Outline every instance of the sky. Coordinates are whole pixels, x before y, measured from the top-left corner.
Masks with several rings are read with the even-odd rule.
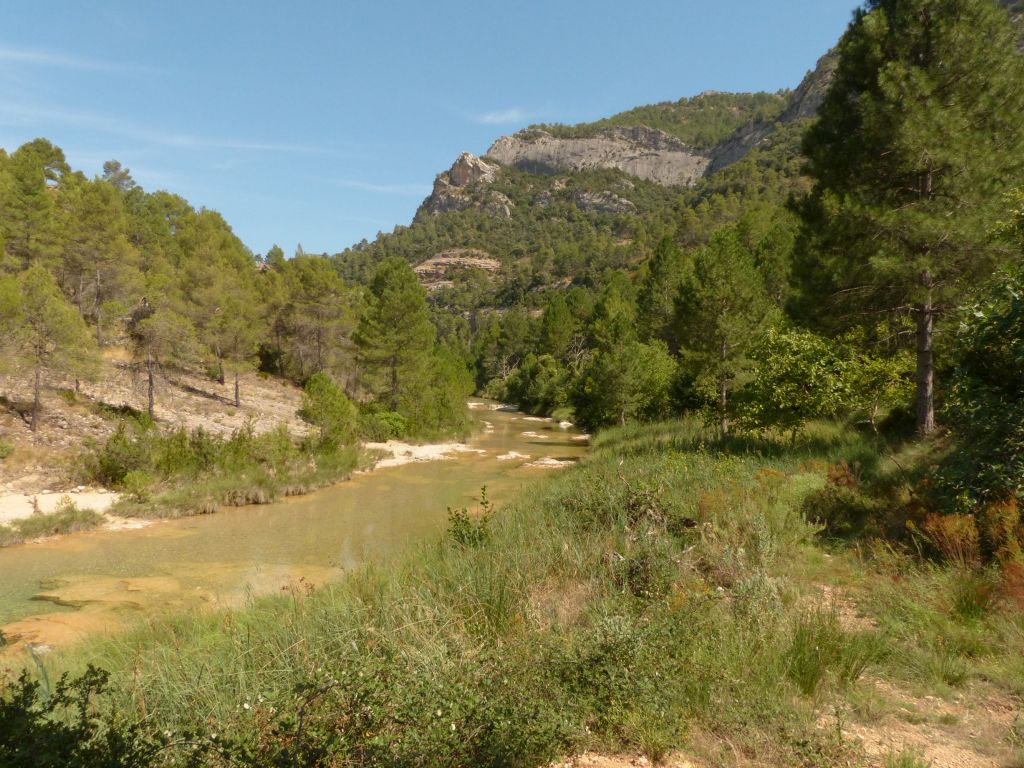
[[[519,0],[513,3],[488,0],[298,0],[196,1],[0,0],[0,147],[10,150],[41,136],[61,147],[73,168],[97,176],[105,160],[118,159],[146,191],[162,189],[182,195],[195,206],[219,210],[253,252],[264,253],[276,242],[290,255],[300,243],[307,252],[334,252],[409,222],[439,173],[463,151],[483,154],[494,139],[536,122],[587,122],[643,104],[671,101],[705,91],[771,91],[795,87],[822,54],[835,44],[850,19],[856,0]]]

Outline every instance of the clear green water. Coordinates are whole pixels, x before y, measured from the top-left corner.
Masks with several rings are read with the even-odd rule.
[[[474,506],[481,486],[487,485],[490,496],[500,502],[523,484],[557,470],[526,467],[527,459],[498,460],[511,451],[537,458],[579,459],[586,450],[584,442],[573,439],[578,433],[507,412],[476,411],[478,418],[491,424],[491,431],[481,431],[468,443],[480,453],[460,453],[451,458],[377,470],[317,493],[265,506],[229,509],[215,515],[160,522],[139,530],[80,534],[52,541],[0,550],[0,623],[9,636],[40,643],[61,644],[86,633],[115,628],[129,617],[170,609],[186,609],[239,603],[249,594],[292,588],[301,580],[318,584],[366,561],[392,554],[411,542],[437,536],[444,529],[448,506]]]

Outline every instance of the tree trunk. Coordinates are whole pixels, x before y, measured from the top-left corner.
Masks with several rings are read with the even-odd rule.
[[[148,396],[147,409],[148,413],[151,418],[155,418],[154,409],[154,383],[153,360],[150,355],[147,359],[147,365],[148,387],[147,398]]]
[[[101,275],[99,270],[97,270],[95,284],[94,310],[96,319],[96,326],[97,342],[98,346],[102,347],[104,343],[102,322],[101,285]]]
[[[34,394],[32,416],[30,427],[31,432],[35,433],[37,431],[38,419],[38,414],[40,406],[41,380],[41,374],[40,367],[37,365],[34,372]]]
[[[928,299],[917,307],[917,349],[915,402],[917,429],[918,434],[923,437],[932,433],[935,428],[934,403],[934,361],[933,342],[935,310],[932,304],[929,290]]]
[[[234,378],[234,403],[236,408],[240,407],[240,397],[239,378],[239,374],[236,370]]]
[[[397,360],[396,358],[392,358],[390,368],[391,409],[397,412],[398,408],[399,379],[398,375]]]
[[[720,375],[719,387],[720,411],[720,429],[722,436],[728,435],[729,429],[729,423],[727,410],[728,404],[728,395],[727,376],[724,367],[728,354],[728,346],[726,341],[722,341],[721,352],[722,371]]]

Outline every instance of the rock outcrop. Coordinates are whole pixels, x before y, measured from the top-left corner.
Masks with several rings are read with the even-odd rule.
[[[785,125],[803,119],[814,117],[821,106],[835,70],[837,59],[836,51],[830,51],[818,61],[814,70],[810,71],[792,95],[786,109],[776,120],[770,122],[762,121],[753,122],[739,129],[712,151],[713,158],[706,171],[706,175],[711,175],[724,168],[737,162],[774,133],[779,125]]]
[[[599,131],[594,136],[578,138],[559,138],[542,129],[530,129],[499,138],[487,152],[487,157],[528,172],[551,175],[572,171],[615,168],[634,176],[666,185],[690,185],[703,176],[711,157],[663,131],[638,126],[626,128],[611,128]]]
[[[437,214],[474,208],[480,209],[498,217],[509,218],[514,204],[507,196],[488,187],[496,178],[498,166],[490,164],[468,152],[463,152],[448,171],[443,172],[436,177],[432,193],[422,204],[420,211],[430,214]]]
[[[441,252],[416,266],[414,270],[421,283],[431,292],[453,285],[451,277],[454,272],[467,269],[475,269],[492,274],[500,270],[501,263],[489,253],[483,250],[468,248],[460,248]]]
[[[596,192],[578,191],[573,195],[573,201],[576,207],[581,210],[602,213],[636,213],[636,205],[630,201],[619,196],[609,191]]]

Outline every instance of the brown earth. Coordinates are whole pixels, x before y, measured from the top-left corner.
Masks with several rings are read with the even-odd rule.
[[[117,428],[117,409],[146,410],[146,377],[133,372],[124,349],[112,348],[105,350],[100,374],[92,381],[81,381],[76,389],[75,381],[50,380],[43,390],[37,433],[30,432],[32,392],[29,376],[0,375],[0,437],[14,446],[13,454],[0,461],[0,492],[39,493],[43,491],[69,490],[75,486],[74,458],[90,440],[102,442]],[[294,434],[305,434],[307,426],[295,415],[301,401],[301,390],[289,382],[248,372],[240,376],[241,407],[234,407],[234,383],[231,377],[223,384],[192,372],[169,370],[157,379],[155,391],[155,418],[161,425],[203,429],[223,437],[249,424],[259,434],[283,424]]]

